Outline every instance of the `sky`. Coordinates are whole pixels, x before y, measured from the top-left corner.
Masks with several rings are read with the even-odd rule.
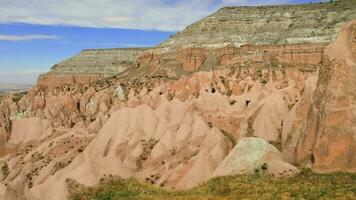
[[[212,13],[225,6],[241,6],[264,5],[291,4],[320,2],[324,0],[0,0],[0,83],[34,84],[39,74],[47,72],[50,67],[62,60],[79,53],[82,49],[93,48],[139,47],[153,46],[160,43],[188,25]]]

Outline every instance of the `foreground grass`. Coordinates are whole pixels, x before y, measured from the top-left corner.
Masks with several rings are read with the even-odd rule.
[[[215,178],[200,186],[194,189],[183,191],[176,191],[159,188],[146,184],[140,183],[134,180],[129,180],[125,181],[114,178],[104,181],[96,187],[92,188],[87,188],[80,186],[70,188],[71,194],[70,198],[74,200],[105,200],[128,199],[220,199],[347,199],[356,200],[356,174],[316,174],[310,171],[305,171],[295,177],[287,179],[274,179],[270,177],[257,175],[243,176],[232,176]]]

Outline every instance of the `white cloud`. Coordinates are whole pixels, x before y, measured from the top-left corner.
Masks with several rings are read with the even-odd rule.
[[[77,0],[73,1],[67,0],[34,0],[30,1],[18,0],[0,0],[0,22],[18,22],[40,24],[50,25],[51,24],[57,24],[78,26],[93,27],[129,28],[140,29],[151,29],[175,31],[180,30],[191,23],[201,18],[210,14],[223,6],[232,5],[251,5],[274,4],[279,4],[288,2],[288,0],[253,0],[251,1],[245,0],[178,0],[174,1],[170,0]]]
[[[47,72],[43,70],[20,70],[18,71],[12,71],[4,72],[0,72],[0,76],[15,75],[24,75],[39,74]]]
[[[254,5],[277,4],[287,3],[291,0],[64,0],[60,1],[56,0],[0,0],[0,22],[17,22],[49,25],[56,24],[91,27],[133,28],[136,29],[150,29],[174,31],[183,29],[184,27],[201,18],[210,14],[223,6],[234,5]]]
[[[134,28],[139,29],[177,30],[182,28],[193,21],[210,13],[213,10],[206,7],[211,5],[214,0],[179,0],[173,5],[161,0],[78,0],[74,1],[68,0],[59,1],[53,0],[35,0],[31,1],[17,0],[0,0],[0,22],[19,22],[26,23],[43,24],[47,25],[56,24],[90,27]]]
[[[49,40],[54,39],[58,39],[59,37],[60,36],[52,35],[6,35],[0,34],[0,41],[23,41],[32,40],[45,39]]]

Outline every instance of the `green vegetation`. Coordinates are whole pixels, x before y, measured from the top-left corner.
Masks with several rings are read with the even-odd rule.
[[[14,102],[18,102],[21,98],[27,94],[29,92],[25,91],[27,92],[18,92],[13,94],[13,100]]]
[[[271,177],[258,175],[242,176],[233,176],[214,178],[201,186],[190,190],[182,191],[169,190],[136,181],[131,179],[126,181],[120,179],[110,178],[101,182],[97,187],[89,188],[78,185],[74,186],[69,186],[70,193],[70,199],[77,200],[87,200],[91,199],[96,200],[136,199],[229,199],[356,199],[356,174],[344,174],[340,173],[332,174],[316,174],[308,170],[295,177],[287,179],[275,179]]]
[[[10,173],[10,171],[7,163],[3,163],[5,164],[0,168],[2,169],[3,179],[5,180]]]
[[[15,112],[15,117],[14,115],[15,119],[21,119],[24,115],[24,113],[22,112]]]

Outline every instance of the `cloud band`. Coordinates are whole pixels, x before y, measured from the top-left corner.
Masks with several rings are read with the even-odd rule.
[[[58,39],[59,37],[60,36],[52,35],[6,35],[0,34],[0,41],[14,41],[12,42],[21,41],[38,40],[49,40]]]

